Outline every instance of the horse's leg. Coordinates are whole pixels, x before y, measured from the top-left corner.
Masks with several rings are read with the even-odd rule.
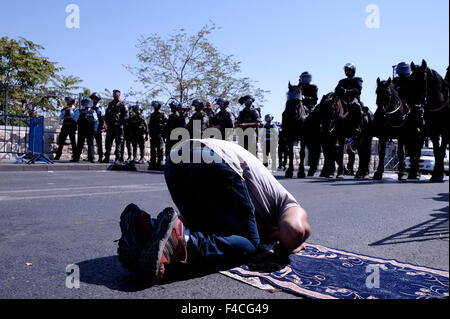
[[[321,141],[322,153],[323,153],[324,161],[319,177],[326,177],[327,173],[327,167],[329,167],[329,162],[328,164],[329,158],[329,151],[327,142],[324,137]]]
[[[289,166],[285,173],[285,177],[287,178],[291,178],[293,177],[294,165],[293,167],[294,157],[294,145],[293,141],[288,141],[287,144],[288,150]]]
[[[399,161],[398,168],[398,180],[406,180],[407,178],[406,168],[405,163],[405,144],[402,138],[399,138],[398,141],[398,153],[397,151]]]
[[[439,140],[439,135],[435,135],[431,137],[431,138],[433,145],[433,149],[435,160],[435,164],[430,182],[442,182],[444,177],[444,159],[445,151],[447,143],[444,141],[445,139],[443,135],[442,142],[441,144]]]
[[[385,157],[387,139],[384,137],[380,137],[379,140],[379,144],[378,148],[379,158],[377,169],[373,177],[374,180],[382,180],[383,174],[384,173]]]
[[[320,156],[320,146],[314,138],[309,144],[308,148],[309,152],[309,156],[308,161],[309,165],[308,176],[312,176],[316,173]]]
[[[344,177],[344,165],[343,161],[344,153],[345,142],[345,138],[341,137],[339,138],[338,138],[336,146],[336,162],[338,166],[338,169],[336,178],[341,179],[345,178]]]
[[[417,180],[421,179],[420,178],[419,162],[421,154],[421,150],[424,143],[424,140],[422,136],[420,136],[415,139],[412,139],[408,141],[409,145],[407,149],[410,155],[411,168],[409,173],[408,175],[408,179]]]
[[[355,178],[369,179],[369,167],[371,151],[372,137],[370,136],[363,136],[360,143],[359,144],[358,151],[359,161],[358,170],[355,176]]]
[[[305,171],[304,167],[305,151],[306,145],[305,140],[301,140],[300,143],[301,144],[300,151],[300,161],[297,176],[299,178],[305,178]]]

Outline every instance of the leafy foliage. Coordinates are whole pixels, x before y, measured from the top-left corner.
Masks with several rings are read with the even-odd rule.
[[[77,77],[60,75],[57,73],[64,69],[58,66],[58,63],[50,61],[48,57],[42,56],[43,47],[24,38],[20,38],[17,40],[6,37],[1,37],[0,42],[0,105],[6,105],[6,91],[8,91],[8,112],[12,114],[22,115],[20,114],[35,115],[39,111],[46,113],[55,111],[57,105],[60,105],[66,93],[72,90],[82,88],[77,85],[83,81]]]
[[[137,46],[138,52],[137,56],[139,64],[135,66],[125,66],[129,71],[137,77],[138,81],[143,84],[146,92],[135,92],[136,95],[140,94],[143,99],[148,101],[154,99],[168,100],[173,99],[183,103],[187,103],[196,98],[213,101],[220,97],[228,99],[233,104],[242,96],[246,94],[253,94],[259,103],[264,102],[264,94],[268,92],[255,87],[248,77],[238,77],[241,71],[239,62],[235,61],[233,55],[223,55],[207,38],[217,27],[213,24],[212,26],[206,25],[194,35],[190,35],[183,29],[165,39],[156,34],[139,38]]]

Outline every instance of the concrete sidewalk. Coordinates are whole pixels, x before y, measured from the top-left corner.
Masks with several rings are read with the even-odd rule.
[[[0,161],[0,172],[5,171],[72,171],[77,170],[104,171],[108,170],[133,171],[138,171],[142,172],[145,171],[163,174],[163,170],[149,170],[149,163],[139,164],[114,164],[113,162],[109,163],[91,163],[87,161],[82,161],[75,163],[68,161],[61,160],[59,161],[55,161],[54,164],[49,164],[41,162],[26,164],[26,160],[24,163],[16,163],[13,161]]]

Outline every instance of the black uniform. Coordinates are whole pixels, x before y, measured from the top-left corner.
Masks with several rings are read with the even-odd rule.
[[[415,93],[413,88],[411,84],[411,80],[410,76],[398,76],[393,79],[394,86],[399,94],[400,98],[406,103],[406,107],[409,108],[410,114],[410,118],[409,122],[412,127],[417,128],[418,132],[423,131],[424,124],[424,112],[423,107],[414,103],[414,99]]]
[[[355,124],[355,129],[354,134],[358,135],[361,131],[362,120],[364,115],[361,106],[360,101],[360,97],[362,89],[362,85],[363,81],[360,77],[354,77],[350,78],[341,79],[335,89],[335,93],[338,95],[342,102],[345,110],[350,112],[351,116],[348,119],[352,119]]]
[[[175,127],[175,122],[178,115],[177,111],[176,110],[172,110],[172,112],[169,116],[166,123],[164,130],[164,137],[166,142],[165,147],[166,145],[165,152],[165,153],[167,157],[170,153],[172,146],[177,142],[176,140],[172,140],[170,139],[170,135],[172,131]]]
[[[226,110],[220,110],[215,116],[213,119],[213,126],[217,126],[221,133],[223,141],[224,140],[228,139],[228,136],[226,136],[226,130],[227,128],[231,129],[234,128],[234,117],[232,113],[230,111]]]
[[[256,109],[252,108],[245,107],[239,114],[238,118],[237,119],[238,124],[251,123],[260,123],[260,115],[258,111]],[[248,136],[246,134],[244,137],[244,147],[247,151],[249,146]],[[257,143],[257,129],[254,130],[255,133],[254,142]]]
[[[190,119],[186,127],[190,134],[191,138],[201,138],[203,133],[210,125],[209,121],[209,117],[203,110],[199,110],[194,113]],[[194,127],[194,121],[199,121],[200,125],[195,127]]]
[[[148,129],[150,137],[150,165],[156,165],[160,166],[163,160],[164,153],[163,149],[164,139],[164,129],[167,121],[166,117],[164,113],[158,111],[154,111],[151,115],[149,120]]]
[[[363,82],[362,78],[358,77],[354,77],[352,78],[347,78],[340,80],[336,88],[335,87],[335,92],[339,97],[342,100],[349,105],[355,103],[359,105],[362,88],[362,84]]]
[[[59,136],[58,141],[58,148],[54,160],[59,160],[61,156],[62,152],[67,136],[69,136],[72,148],[72,152],[75,152],[77,147],[76,142],[76,136],[77,124],[76,120],[72,117],[77,115],[73,114],[78,111],[72,108],[69,111],[68,107],[64,107],[61,112],[61,117],[63,118],[63,122]],[[74,111],[71,116],[71,110]]]
[[[278,169],[284,168],[285,169],[287,164],[288,154],[287,143],[284,132],[280,129],[279,131],[278,140],[278,156],[279,164]]]
[[[141,114],[133,113],[129,120],[128,127],[130,134],[130,138],[133,150],[133,157],[136,162],[137,158],[137,147],[139,144],[140,154],[140,159],[142,163],[144,158],[145,152],[145,143],[148,139],[148,127],[145,118]]]
[[[318,99],[318,89],[316,85],[303,83],[299,83],[299,85],[302,91],[303,99],[303,105],[307,108],[309,112],[313,111],[314,108],[317,103]]]
[[[406,102],[408,106],[412,106],[414,103],[414,92],[411,84],[411,80],[410,76],[398,76],[393,79],[393,81],[394,85],[402,100]]]
[[[264,124],[263,128],[265,132],[264,150],[263,157],[263,162],[264,166],[268,166],[268,158],[270,154],[271,148],[271,142],[275,137],[272,133],[272,129],[276,131],[277,127],[275,124],[271,123],[268,123]]]
[[[124,126],[126,121],[129,117],[129,112],[128,107],[125,103],[121,101],[117,101],[113,100],[108,105],[105,116],[105,121],[107,125],[105,154],[104,162],[109,162],[109,158],[113,140],[115,143],[115,152],[116,160],[123,160],[123,156],[122,145],[124,141]]]
[[[96,122],[98,123],[96,112],[91,108],[80,110],[80,115],[78,121],[78,138],[76,151],[74,154],[73,161],[79,161],[85,142],[87,142],[88,150],[88,160],[92,163],[94,160],[94,137],[96,126]]]

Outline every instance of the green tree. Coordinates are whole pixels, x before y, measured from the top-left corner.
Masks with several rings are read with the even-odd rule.
[[[33,114],[37,108],[42,110],[49,109],[53,107],[49,96],[35,94],[33,91],[44,89],[52,80],[56,78],[57,73],[63,69],[57,66],[57,62],[52,62],[46,57],[41,55],[41,51],[45,48],[41,46],[23,38],[16,40],[3,37],[0,40],[0,81],[3,93],[8,89],[11,103],[8,107],[11,112],[19,114],[28,113]],[[5,94],[1,94],[2,104],[5,104]]]
[[[70,92],[82,90],[87,90],[79,85],[83,81],[74,75],[62,75],[58,74],[65,68],[58,66],[58,62],[51,62],[48,57],[42,56],[43,47],[24,38],[20,38],[17,40],[6,37],[0,39],[0,105],[6,105],[6,91],[8,91],[8,112],[14,114],[20,114],[35,115],[39,112],[46,114],[54,114],[58,111],[58,107],[64,103],[64,97]],[[3,107],[4,112],[7,107]]]
[[[137,47],[138,51],[137,57],[139,62],[137,66],[125,66],[143,85],[145,92],[139,92],[141,99],[148,101],[157,98],[164,100],[174,99],[183,103],[187,103],[196,98],[213,101],[218,97],[226,98],[235,104],[241,95],[250,94],[255,96],[260,107],[264,99],[264,94],[268,92],[259,88],[255,88],[254,83],[247,77],[240,77],[240,62],[235,61],[233,55],[224,55],[209,41],[208,37],[217,27],[213,24],[212,26],[206,25],[194,35],[189,35],[183,28],[166,40],[155,34],[147,37],[141,37],[138,41]],[[239,107],[230,108],[236,114]]]

